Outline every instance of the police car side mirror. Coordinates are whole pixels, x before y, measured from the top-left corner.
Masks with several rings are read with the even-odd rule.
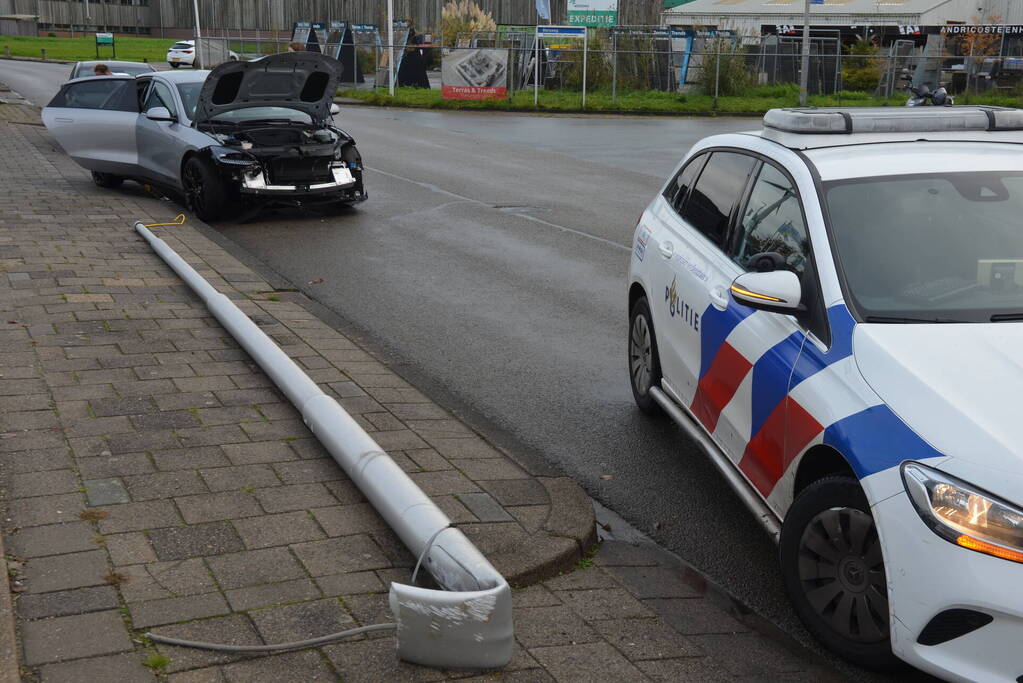
[[[769,272],[748,272],[736,277],[730,288],[730,292],[737,302],[759,310],[789,314],[795,314],[804,310],[801,301],[802,294],[799,277],[793,272],[786,270],[776,270]]]

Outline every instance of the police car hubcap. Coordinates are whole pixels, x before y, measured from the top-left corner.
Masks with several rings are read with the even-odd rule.
[[[873,519],[869,514],[854,508],[832,508],[823,511],[814,517],[804,530],[800,541],[799,562],[799,577],[805,595],[811,607],[828,626],[844,637],[857,642],[876,642],[888,638],[888,606],[883,561],[879,541]]]
[[[633,382],[639,394],[643,395],[649,390],[651,381],[650,363],[652,350],[650,335],[645,316],[637,315],[634,320],[630,337],[630,370]]]

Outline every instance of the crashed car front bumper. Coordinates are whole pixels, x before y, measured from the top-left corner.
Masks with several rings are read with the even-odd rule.
[[[259,168],[242,174],[239,191],[242,195],[270,197],[280,199],[325,195],[340,195],[344,201],[361,201],[366,199],[366,193],[358,189],[359,183],[347,165],[340,163],[331,167],[332,181],[303,184],[271,184],[267,182],[266,174]]]

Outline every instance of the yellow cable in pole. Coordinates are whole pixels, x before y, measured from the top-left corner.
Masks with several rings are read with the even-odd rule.
[[[172,222],[145,224],[143,226],[147,228],[165,226],[174,226],[183,225],[185,222],[185,215],[182,213],[176,216]]]

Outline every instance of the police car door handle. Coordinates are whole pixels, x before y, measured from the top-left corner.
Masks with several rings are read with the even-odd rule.
[[[719,310],[725,310],[728,306],[729,301],[728,292],[723,286],[715,286],[710,290],[709,295],[712,305]]]
[[[664,258],[669,259],[673,256],[674,252],[674,248],[673,244],[669,241],[662,241],[659,245],[659,249],[660,253]]]

